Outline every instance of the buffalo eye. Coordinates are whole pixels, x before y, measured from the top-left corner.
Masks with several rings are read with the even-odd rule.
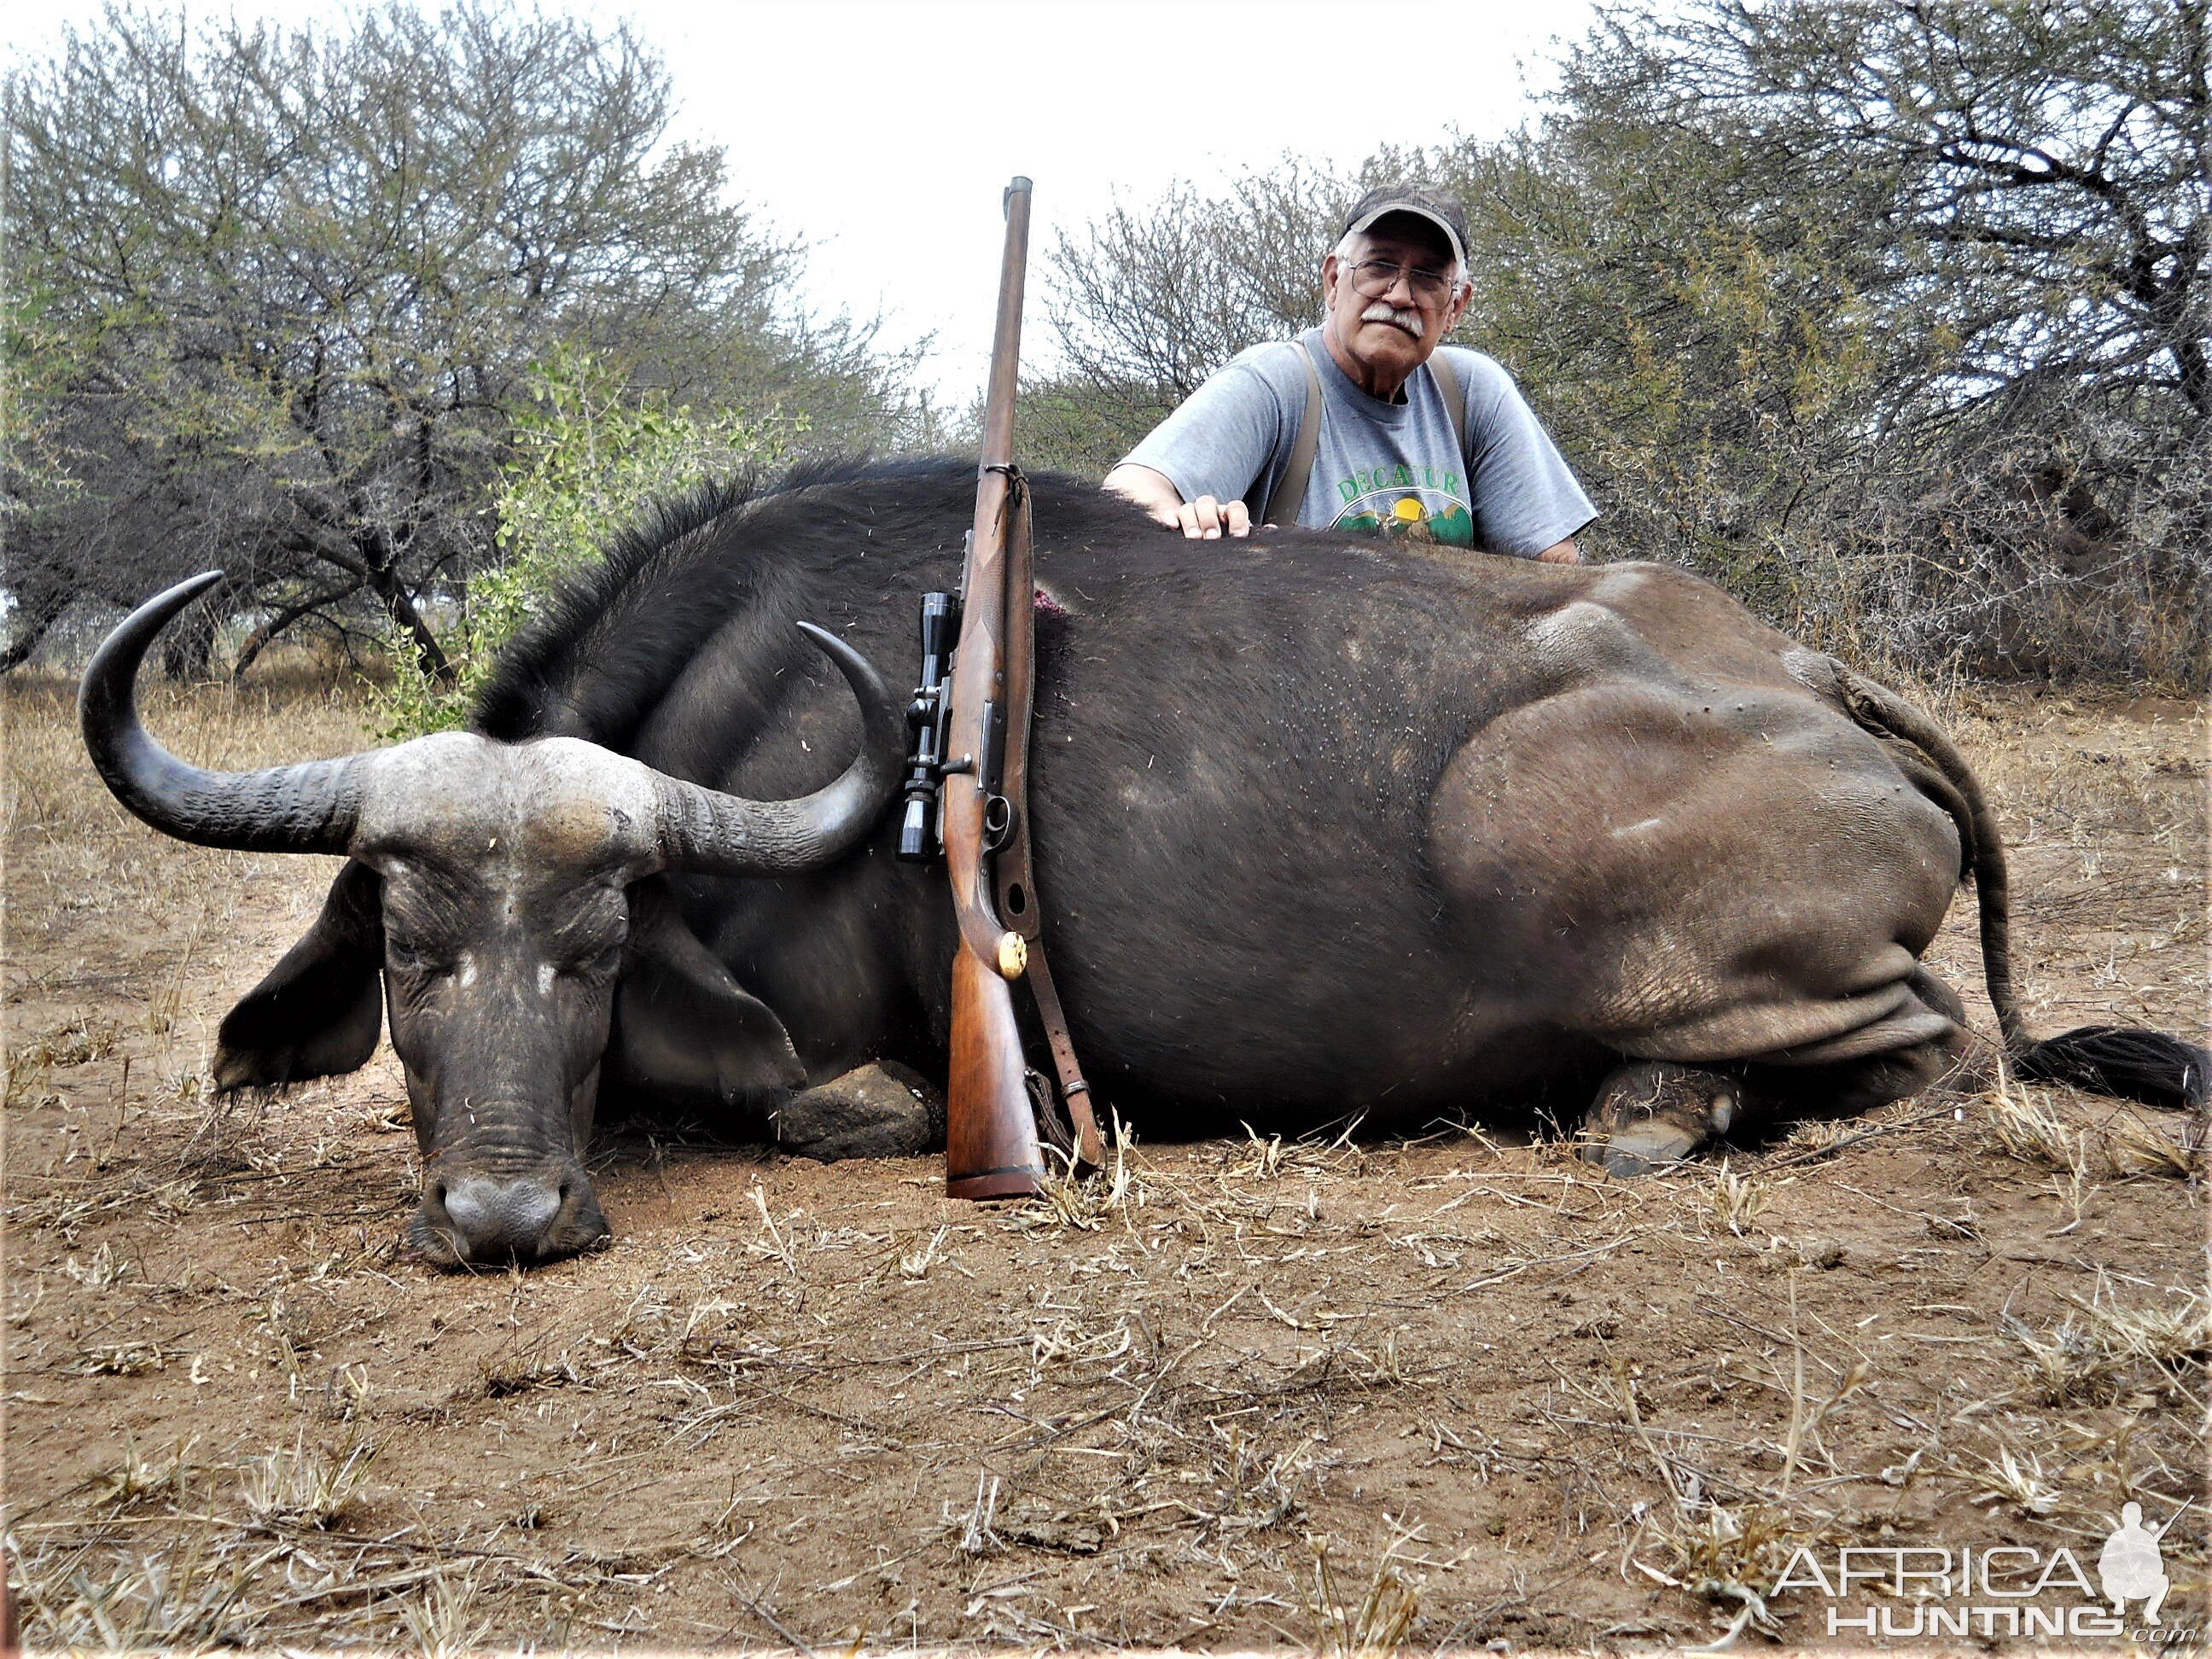
[[[619,969],[626,941],[618,938],[590,954],[579,954],[565,965],[564,971],[571,976],[596,981],[612,977]]]
[[[449,971],[448,965],[419,944],[405,940],[387,933],[386,944],[387,965],[397,971],[412,974],[438,974]]]

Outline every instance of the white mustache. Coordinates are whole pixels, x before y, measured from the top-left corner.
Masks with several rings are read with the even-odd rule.
[[[1370,305],[1361,314],[1362,322],[1381,322],[1397,326],[1418,338],[1424,333],[1423,316],[1418,310],[1396,308],[1383,301],[1376,301]]]

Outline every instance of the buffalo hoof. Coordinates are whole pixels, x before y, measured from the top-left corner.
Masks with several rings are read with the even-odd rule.
[[[794,1095],[775,1115],[776,1142],[784,1152],[825,1162],[859,1158],[910,1157],[940,1149],[945,1144],[945,1108],[940,1096],[917,1075],[900,1066],[878,1063],[863,1066],[830,1082]]]
[[[1741,1097],[1740,1084],[1715,1072],[1662,1062],[1632,1062],[1610,1073],[1585,1118],[1580,1156],[1617,1176],[1640,1177],[1680,1161],[1713,1136],[1725,1133],[1735,1118]]]

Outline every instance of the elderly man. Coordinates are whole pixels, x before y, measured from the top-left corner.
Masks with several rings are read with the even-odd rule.
[[[1322,264],[1326,321],[1294,341],[1251,348],[1209,380],[1108,475],[1105,484],[1193,538],[1247,535],[1255,521],[1368,531],[1568,563],[1580,562],[1572,537],[1595,517],[1595,509],[1507,372],[1486,355],[1441,345],[1470,298],[1463,212],[1453,198],[1420,186],[1390,185],[1371,191],[1352,210],[1338,245]]]

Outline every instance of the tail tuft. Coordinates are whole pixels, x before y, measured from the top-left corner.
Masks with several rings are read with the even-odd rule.
[[[2096,1092],[2169,1109],[2198,1109],[2212,1099],[2212,1053],[2166,1035],[2138,1028],[2085,1025],[2049,1039],[2024,1045],[2011,1055],[2015,1073],[2024,1079],[2063,1082]]]

